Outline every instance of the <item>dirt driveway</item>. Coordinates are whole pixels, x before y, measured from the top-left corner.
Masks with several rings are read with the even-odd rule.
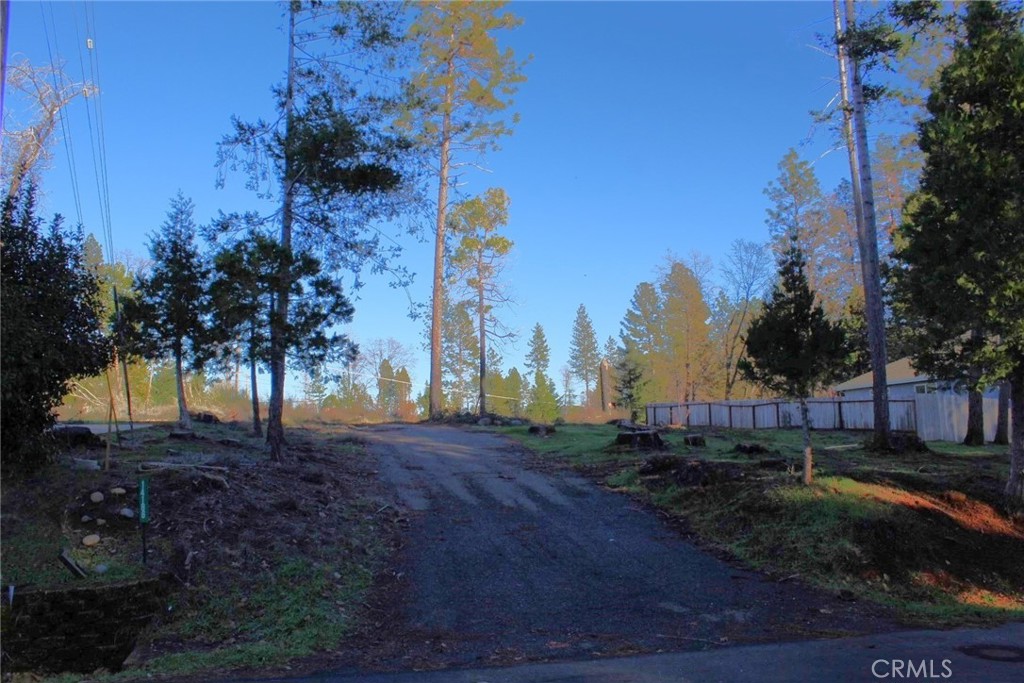
[[[377,623],[361,639],[357,667],[364,669],[401,669],[493,664],[676,650],[697,650],[736,644],[847,635],[892,630],[897,626],[867,606],[801,586],[796,580],[781,582],[735,567],[692,545],[656,514],[623,495],[608,491],[571,472],[531,467],[534,457],[498,435],[440,426],[392,425],[360,430],[377,457],[381,477],[407,511],[408,525],[392,576],[379,587],[373,602]]]

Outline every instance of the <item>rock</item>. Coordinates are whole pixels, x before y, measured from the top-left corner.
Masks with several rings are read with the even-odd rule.
[[[105,564],[100,564],[93,567],[93,572],[97,574],[104,574],[109,571],[109,566]]]
[[[127,507],[120,509],[119,514],[120,516],[127,519],[132,519],[135,517],[135,513],[133,509]]]
[[[80,447],[91,448],[102,447],[103,441],[87,427],[80,425],[60,425],[53,428],[52,433],[59,443],[67,447],[74,448]]]
[[[752,455],[765,454],[769,452],[768,449],[761,445],[756,443],[738,443],[734,448],[735,452],[748,455]]]
[[[214,414],[207,412],[196,412],[194,413],[190,413],[192,420],[202,423],[211,424],[220,424],[221,420]]]
[[[97,545],[100,541],[100,536],[97,534],[91,534],[83,538],[82,542],[84,546],[88,547],[92,547]]]
[[[83,523],[88,523],[93,521],[92,517],[88,515],[83,515],[81,519],[82,524]]]
[[[524,424],[522,420],[514,419],[508,421],[508,425],[511,426],[521,426]]]
[[[127,492],[125,488],[121,487],[115,487],[110,489],[110,492],[112,495],[119,496],[125,495]]]
[[[103,493],[97,491],[92,493],[90,497],[91,502],[95,503],[99,503],[103,502],[105,498]]]
[[[338,572],[334,572],[332,575],[335,580],[340,580],[342,577],[342,575]]]
[[[168,435],[168,439],[175,440],[181,440],[186,441],[199,439],[194,433],[190,431],[180,430],[172,430]]]
[[[106,524],[106,520],[102,518],[97,518],[96,521],[97,526],[105,526]]]
[[[220,445],[232,448],[242,448],[243,444],[240,440],[231,438],[222,438],[217,441]]]
[[[71,467],[76,470],[97,471],[102,470],[99,462],[95,460],[87,459],[71,458]]]
[[[493,426],[493,420],[488,417],[483,417],[478,420],[477,423],[478,426]]]
[[[530,434],[541,437],[546,437],[557,432],[553,426],[543,425],[531,425],[528,430]]]

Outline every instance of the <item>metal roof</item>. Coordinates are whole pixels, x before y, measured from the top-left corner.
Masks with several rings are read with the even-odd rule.
[[[917,373],[912,366],[909,357],[904,357],[886,365],[886,379],[889,386],[926,382],[932,379],[929,375],[922,375]],[[835,386],[833,391],[843,392],[873,387],[873,372],[870,371]]]

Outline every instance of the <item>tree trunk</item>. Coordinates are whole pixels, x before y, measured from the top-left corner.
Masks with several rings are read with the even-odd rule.
[[[803,474],[802,478],[803,484],[808,485],[812,484],[813,480],[813,452],[811,443],[809,419],[809,409],[805,399],[801,398],[799,402],[801,414],[803,442],[804,448]]]
[[[1011,384],[1012,434],[1010,453],[1010,471],[1005,493],[1008,503],[1013,507],[1019,509],[1024,507],[1024,368],[1013,377]]]
[[[840,80],[844,117],[844,127],[851,172],[862,279],[865,295],[865,310],[873,383],[874,448],[886,450],[889,446],[889,412],[886,370],[887,360],[883,306],[880,288],[880,275],[871,168],[867,138],[862,85],[857,61],[850,56],[842,40],[838,40]],[[837,40],[845,35],[838,0],[833,0]],[[856,22],[853,0],[845,0],[847,30]]]
[[[429,415],[432,419],[440,416],[442,408],[442,382],[441,359],[442,326],[444,291],[444,273],[445,239],[451,147],[451,108],[454,97],[455,62],[453,55],[448,62],[448,78],[442,117],[440,159],[438,181],[438,198],[432,294],[432,306]]]
[[[999,384],[998,407],[997,420],[995,434],[993,443],[1000,445],[1009,445],[1009,415],[1011,388],[1009,380],[1005,380]]]
[[[252,415],[253,435],[259,438],[263,436],[261,420],[258,388],[257,381],[257,363],[255,351],[253,347],[255,335],[255,329],[256,323],[254,319],[250,324],[250,352],[249,357],[252,410]]]
[[[267,442],[270,447],[271,459],[279,462],[285,458],[285,440],[283,426],[283,403],[286,372],[286,345],[285,334],[288,316],[291,279],[291,265],[290,261],[296,173],[290,149],[294,112],[295,30],[295,16],[297,9],[293,3],[289,11],[289,39],[285,110],[286,116],[284,140],[284,161],[283,188],[284,192],[282,212],[281,245],[288,260],[288,264],[280,264],[281,275],[272,307],[270,337],[270,362],[271,390],[268,409]]]
[[[486,371],[486,325],[484,291],[484,284],[481,278],[478,287],[478,314],[479,336],[479,414],[482,418],[487,414],[485,385]]]
[[[174,351],[176,387],[178,401],[179,413],[178,423],[181,428],[188,430],[192,429],[191,419],[189,413],[184,389],[182,361],[182,352],[179,344]]]
[[[963,441],[963,445],[974,446],[980,446],[985,444],[984,430],[983,396],[981,392],[976,390],[968,390],[968,411],[967,430],[966,435]]]

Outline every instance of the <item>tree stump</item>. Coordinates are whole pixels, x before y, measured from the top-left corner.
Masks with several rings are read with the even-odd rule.
[[[651,450],[663,450],[667,447],[659,434],[653,430],[639,430],[637,431],[628,431],[619,433],[616,438],[615,444],[621,446],[628,446],[634,449]]]
[[[706,447],[706,441],[704,436],[700,434],[688,434],[684,435],[684,445],[695,447]]]

